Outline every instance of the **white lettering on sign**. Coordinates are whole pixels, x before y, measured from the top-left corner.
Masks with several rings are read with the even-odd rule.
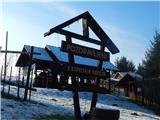
[[[62,49],[62,51],[71,53],[85,57],[87,57],[95,59],[109,61],[109,53],[107,52],[102,52],[99,50],[92,48],[90,48],[79,45],[72,43],[68,43],[64,41],[62,41],[61,51]]]

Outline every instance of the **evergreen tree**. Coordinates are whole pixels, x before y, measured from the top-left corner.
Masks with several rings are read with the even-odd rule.
[[[125,72],[131,71],[134,72],[135,70],[135,66],[133,62],[129,60],[127,60],[127,58],[123,56],[123,58],[122,56],[119,60],[119,58],[116,59],[115,64],[120,71]]]
[[[137,68],[137,71],[135,71],[139,74],[143,75],[144,73],[144,66],[141,64],[139,64]]]
[[[158,77],[156,76],[160,75],[160,32],[159,34],[156,30],[156,33],[154,37],[153,41],[151,41],[151,43],[150,47],[146,52],[145,56],[145,60],[143,60],[143,65],[142,65],[144,68],[144,73],[145,77]]]

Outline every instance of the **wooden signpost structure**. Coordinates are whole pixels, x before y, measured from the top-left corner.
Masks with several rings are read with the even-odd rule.
[[[100,79],[103,78],[108,78],[110,73],[106,73],[108,72],[102,70],[103,61],[109,61],[110,57],[108,52],[105,52],[105,47],[107,47],[109,51],[113,54],[115,54],[119,52],[119,50],[111,40],[108,36],[98,24],[95,20],[90,14],[89,12],[85,12],[85,13],[79,15],[55,27],[50,29],[49,31],[44,34],[45,37],[50,35],[54,33],[57,33],[65,36],[66,37],[66,41],[62,41],[62,43],[61,50],[68,53],[68,57],[69,59],[68,63],[63,65],[64,70],[67,74],[71,76],[72,84],[74,89],[72,90],[73,94],[74,107],[75,115],[76,120],[82,120],[79,102],[78,87],[78,81],[77,76],[91,76],[95,78],[97,88],[99,87]],[[85,65],[80,65],[75,63],[74,55],[76,55],[93,59],[95,59],[100,62],[98,62],[97,67],[93,67]],[[76,21],[80,20],[82,18],[83,35],[82,35],[68,31],[63,29],[64,27],[68,26]],[[100,46],[100,50],[95,49],[80,45],[73,43],[72,42],[72,38],[95,44]],[[97,97],[98,97],[97,92],[94,92],[92,98],[91,106],[90,111],[92,111],[92,109],[96,107]],[[89,28],[96,34],[99,39],[99,40],[94,39],[89,37]]]

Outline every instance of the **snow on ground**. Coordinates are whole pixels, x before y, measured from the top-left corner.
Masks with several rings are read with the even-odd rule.
[[[1,98],[1,119],[10,119],[8,120],[15,119],[32,119],[39,116],[49,115],[53,114],[70,115],[74,115],[72,93],[68,91],[61,91],[50,89],[41,88],[37,88],[37,92],[32,92],[32,101],[30,102],[22,102],[10,99]],[[99,95],[97,106],[97,108],[110,109],[119,109],[120,111],[120,119],[118,120],[160,120],[160,117],[156,116],[152,111],[145,109],[142,107],[130,102],[126,99],[115,96],[109,95]],[[83,114],[88,111],[89,111],[91,98],[92,94],[83,92],[83,93],[78,94],[80,95],[80,100],[81,110],[82,114]],[[15,94],[17,89],[13,86],[10,93]],[[136,113],[139,115],[131,115],[131,113]],[[21,88],[21,92],[23,91]]]

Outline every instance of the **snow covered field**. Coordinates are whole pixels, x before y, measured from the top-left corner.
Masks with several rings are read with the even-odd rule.
[[[25,119],[33,119],[39,116],[49,115],[53,114],[70,115],[74,115],[72,96],[71,92],[67,91],[61,91],[50,89],[43,89],[38,88],[36,92],[32,92],[32,102],[23,102],[17,101],[10,99],[1,98],[1,119],[4,120],[8,119],[10,120],[14,119],[18,120]],[[128,101],[124,98],[116,97],[118,96],[106,95],[99,95],[99,97],[97,105],[98,108],[109,109],[119,109],[120,111],[120,120],[160,120],[160,117],[156,116],[152,111],[145,109],[142,107]],[[90,107],[91,93],[80,93],[80,100],[81,110],[82,114],[83,114],[88,111]],[[12,87],[11,91],[14,95],[16,88]],[[136,115],[133,114],[136,113]]]

